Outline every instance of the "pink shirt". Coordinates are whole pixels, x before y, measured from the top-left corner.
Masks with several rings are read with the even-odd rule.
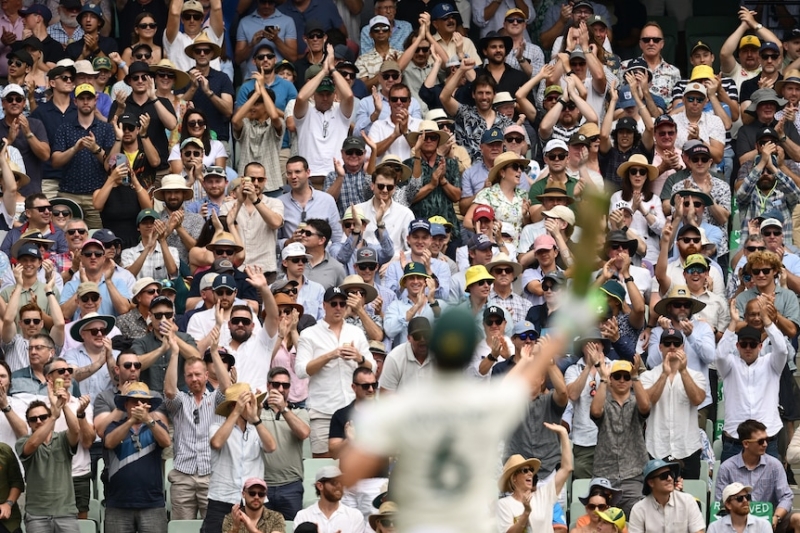
[[[24,26],[22,17],[17,17],[15,22],[12,23],[11,21],[5,13],[0,13],[0,35],[4,32],[11,32],[15,34],[18,40],[22,40],[22,34]],[[0,77],[7,77],[8,73],[7,54],[11,51],[11,47],[0,43]]]
[[[289,390],[289,402],[296,403],[305,400],[308,395],[308,379],[302,379],[297,376],[295,372],[295,366],[296,352],[294,346],[290,351],[286,349],[286,345],[283,341],[278,351],[274,354],[270,368],[281,366],[287,369],[290,375],[291,386]]]

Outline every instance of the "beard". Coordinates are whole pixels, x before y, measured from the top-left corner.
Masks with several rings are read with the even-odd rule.
[[[250,338],[251,334],[250,330],[244,329],[235,329],[230,331],[231,338],[237,342],[241,343],[246,342]]]
[[[77,15],[73,16],[67,15],[62,14],[60,18],[61,24],[66,27],[72,28],[76,28],[78,26]]]

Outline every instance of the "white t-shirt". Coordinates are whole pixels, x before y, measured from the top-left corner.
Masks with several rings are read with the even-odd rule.
[[[195,60],[187,56],[185,52],[185,48],[194,42],[195,38],[191,38],[183,32],[178,32],[174,41],[171,42],[165,37],[163,41],[164,53],[167,58],[171,60],[178,70],[187,72],[195,66]],[[204,30],[210,40],[221,47],[224,46],[223,40],[223,36],[217,36],[211,27],[206,27]],[[219,58],[210,61],[210,66],[212,69],[221,70],[221,66]],[[203,34],[199,33],[197,37]]]
[[[217,158],[223,157],[227,158],[228,155],[222,142],[212,139],[210,145],[210,151],[208,154],[204,154],[203,159],[203,165],[208,166],[214,166]],[[172,148],[168,157],[168,161],[181,160],[180,151],[180,145],[176,144]]]
[[[558,499],[558,495],[555,490],[555,482],[552,478],[550,481],[538,487],[536,491],[532,492],[530,504],[532,510],[528,520],[528,526],[524,529],[524,533],[553,533],[553,508]],[[518,519],[524,512],[523,503],[510,496],[498,500],[496,508],[498,533],[505,533]]]
[[[514,429],[525,415],[531,391],[523,381],[510,378],[498,383],[477,383],[457,372],[446,374],[434,372],[430,380],[402,390],[358,412],[355,424],[357,436],[353,445],[372,455],[399,457],[393,472],[393,497],[401,511],[398,517],[399,531],[436,531],[440,533],[460,533],[466,531],[490,531],[496,528],[488,502],[495,499],[497,490],[495,462],[486,458],[496,456],[500,441]]]
[[[350,124],[350,117],[345,116],[341,109],[340,105],[337,101],[330,109],[324,112],[319,111],[310,103],[303,118],[294,117],[297,131],[298,153],[302,154],[307,158],[310,171],[312,176],[325,176],[334,170],[333,158],[341,158],[341,147],[348,135]]]

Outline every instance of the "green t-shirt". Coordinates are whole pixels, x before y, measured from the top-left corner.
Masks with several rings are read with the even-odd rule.
[[[73,448],[68,441],[67,431],[54,433],[50,443],[43,443],[29,456],[23,456],[24,445],[31,436],[22,437],[16,443],[16,449],[25,470],[25,479],[27,484],[25,513],[35,516],[51,516],[55,517],[76,516],[78,512],[75,501],[72,473],[72,457],[76,454],[77,446]]]
[[[11,447],[4,443],[0,443],[0,501],[8,501],[11,488],[17,488],[21,491],[26,490],[18,460]],[[14,531],[21,526],[21,513],[18,505],[16,503],[12,508],[11,515],[9,518],[0,522],[8,531]]]
[[[544,178],[533,183],[530,188],[529,193],[529,199],[532,205],[538,205],[542,203],[535,196],[542,195],[547,187],[548,179]],[[579,180],[567,175],[566,190],[567,195],[574,198],[574,189]],[[573,208],[574,204],[569,207]]]

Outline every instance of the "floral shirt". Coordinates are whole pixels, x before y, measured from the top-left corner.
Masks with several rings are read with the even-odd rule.
[[[668,106],[672,100],[672,89],[681,79],[681,75],[678,68],[662,59],[660,63],[653,71],[653,76],[650,91],[662,97]],[[627,60],[622,63],[622,71],[626,70],[631,60]]]
[[[498,127],[502,130],[514,123],[509,118],[497,112],[493,125],[487,125],[486,121],[478,112],[476,107],[460,104],[455,116],[455,132],[457,144],[464,147],[468,152],[472,161],[476,161],[481,155],[480,146],[480,140],[485,130],[494,126]]]
[[[508,222],[514,226],[517,236],[521,232],[522,226],[523,209],[524,209],[523,203],[527,196],[526,192],[519,188],[515,189],[513,201],[509,201],[501,189],[499,184],[495,184],[490,187],[484,189],[479,192],[474,199],[474,203],[488,205],[492,207],[495,213],[496,219],[502,222]],[[518,243],[518,239],[512,243],[516,246]]]
[[[460,225],[453,206],[453,201],[447,197],[442,186],[439,186],[424,198],[416,203],[412,201],[422,187],[430,183],[434,169],[444,162],[446,163],[445,177],[450,184],[456,187],[461,188],[461,179],[457,160],[449,158],[444,158],[437,154],[435,165],[431,166],[425,159],[421,160],[422,173],[420,178],[410,178],[405,189],[409,205],[415,217],[427,219],[436,215],[442,216],[454,225],[452,239],[458,240]],[[413,168],[414,160],[410,158],[404,161],[406,165]]]

